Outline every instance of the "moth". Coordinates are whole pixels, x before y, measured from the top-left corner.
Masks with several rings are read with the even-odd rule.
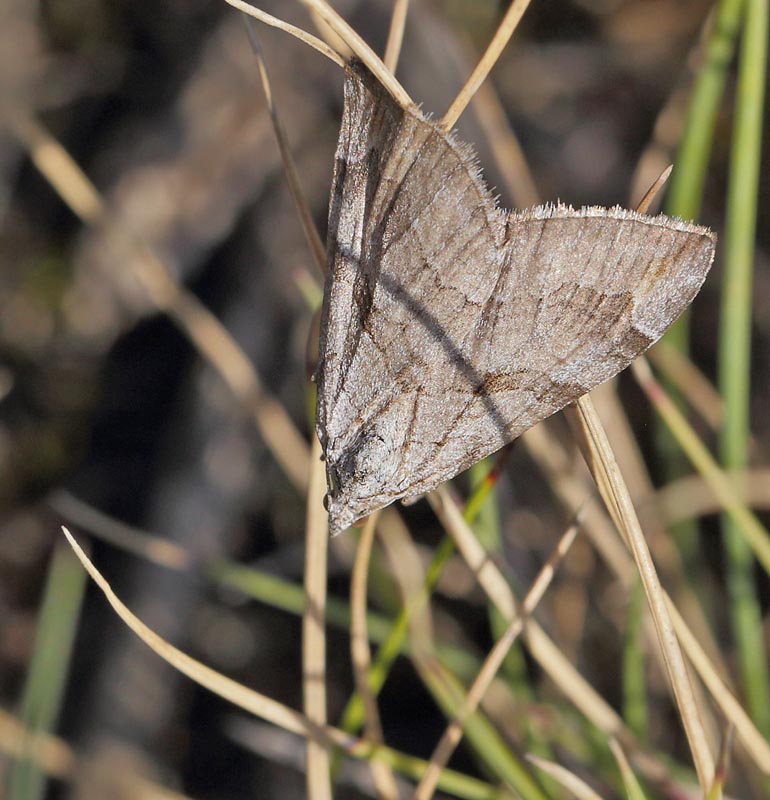
[[[714,259],[716,237],[709,229],[663,215],[652,217],[623,209],[547,204],[519,212],[500,209],[482,180],[473,149],[413,108],[401,108],[362,64],[351,63],[345,72],[344,107],[330,199],[326,281],[322,308],[317,385],[316,431],[325,457],[329,527],[333,534],[397,499],[415,497],[436,487],[613,376],[659,339],[696,296]]]

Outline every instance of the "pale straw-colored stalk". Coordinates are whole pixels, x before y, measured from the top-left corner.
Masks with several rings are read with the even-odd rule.
[[[371,656],[367,626],[367,592],[369,565],[375,534],[375,525],[378,514],[374,513],[369,517],[364,525],[358,541],[351,577],[350,595],[351,611],[350,640],[351,660],[357,692],[363,703],[364,709],[364,733],[367,739],[375,745],[380,745],[383,741],[382,731],[376,699],[370,689],[368,679],[371,662]],[[398,792],[392,771],[388,765],[374,760],[371,765],[372,777],[378,796],[382,800],[396,800]]]

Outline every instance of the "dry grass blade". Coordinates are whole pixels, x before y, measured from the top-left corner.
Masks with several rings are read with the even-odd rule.
[[[427,495],[428,501],[444,527],[456,543],[458,550],[465,560],[480,585],[496,607],[507,620],[511,620],[516,612],[517,605],[508,583],[496,565],[484,550],[471,529],[462,516],[446,487],[442,486]]]
[[[170,644],[148,627],[121,602],[108,583],[91,562],[66,528],[61,528],[83,566],[102,592],[117,615],[141,640],[166,662],[201,686],[238,707],[288,732],[317,742],[325,748],[338,747],[351,757],[359,759],[378,759],[391,764],[398,764],[405,774],[414,775],[425,770],[425,761],[404,755],[385,747],[373,748],[369,743],[328,725],[318,726],[302,714],[272,699],[241,685],[190,657]],[[497,797],[497,791],[480,781],[454,772],[451,777],[453,784],[461,786],[464,794],[482,799]]]
[[[193,564],[193,560],[184,548],[166,539],[149,534],[139,529],[121,522],[110,516],[103,513],[64,490],[59,490],[47,497],[47,504],[57,513],[70,522],[89,531],[95,531],[100,539],[111,544],[120,549],[145,559],[150,562],[170,569],[179,570],[189,569]]]
[[[621,719],[609,705],[585,680],[538,624],[530,618],[526,623],[524,634],[531,654],[553,681],[578,709],[600,729],[609,734],[617,735],[624,741],[633,742],[633,737],[625,727]],[[510,621],[516,612],[516,601],[505,579],[473,534],[458,508],[445,488],[441,487],[428,495],[428,500],[446,530],[456,543],[461,554],[471,570],[477,577],[482,588],[506,620]]]
[[[621,746],[614,737],[610,737],[609,742],[609,746],[621,773],[626,790],[626,794],[629,800],[644,800],[644,795],[625,754]]]
[[[676,523],[685,520],[718,513],[723,510],[723,505],[715,495],[709,483],[701,475],[690,475],[671,482],[657,491],[655,498],[655,502],[668,523]],[[745,505],[756,510],[770,511],[770,467],[757,469],[726,472],[726,476],[735,487],[736,496]]]
[[[739,738],[758,767],[767,774],[770,770],[770,747],[728,687],[673,603],[667,598],[670,613],[680,642],[694,668],[726,718],[735,726]],[[586,496],[586,487],[570,473],[561,472],[555,457],[559,442],[549,436],[542,425],[524,435],[529,450],[548,478],[550,483],[567,508],[577,508]],[[601,555],[625,586],[629,586],[634,573],[634,568],[626,549],[619,543],[614,527],[594,502],[586,508],[582,526]],[[635,749],[633,754],[636,762],[648,777],[657,780],[661,778],[657,765]],[[631,738],[619,736],[626,748],[630,749],[634,746]],[[529,638],[528,643],[532,649],[534,640]],[[611,729],[603,728],[610,734]]]
[[[34,117],[18,111],[9,117],[10,128],[20,143],[27,151],[33,163],[72,211],[83,221],[92,225],[105,224],[105,205],[96,189],[65,150]]]
[[[674,623],[679,640],[696,672],[710,693],[712,698],[730,724],[734,726],[737,736],[759,770],[770,777],[770,745],[755,726],[748,714],[725,683],[697,640],[685,623],[675,605],[667,598],[669,612]]]
[[[585,503],[587,498],[595,498],[596,490],[585,478],[576,474],[571,457],[561,440],[552,434],[544,424],[534,428],[523,435],[522,441],[528,453],[535,462],[564,508],[572,514]],[[582,528],[602,558],[618,576],[625,577],[630,574],[631,565],[627,550],[619,540],[616,529],[597,497],[586,506],[582,519]]]
[[[493,681],[511,647],[523,630],[527,618],[532,614],[548,588],[559,564],[567,554],[579,530],[578,524],[573,524],[564,534],[546,563],[541,570],[521,604],[520,608],[489,654],[456,714],[455,719],[449,724],[432,754],[429,765],[413,795],[414,800],[428,800],[435,792],[441,771],[445,767],[461,738],[464,722],[476,710]]]
[[[0,749],[5,755],[17,759],[23,757],[33,760],[50,776],[63,780],[71,779],[77,766],[75,754],[63,740],[49,734],[26,730],[19,720],[4,710],[0,708]]]
[[[158,537],[150,535],[119,522],[69,495],[58,493],[49,500],[54,509],[80,526],[96,532],[100,538],[161,565],[173,568],[184,568],[189,562],[188,554],[183,550]],[[770,762],[770,747],[761,736],[740,704],[685,623],[675,605],[669,601],[669,609],[681,643],[690,661],[724,715],[735,727],[740,741],[759,768],[768,774]],[[401,536],[400,530],[403,526],[398,515],[389,510],[386,515],[389,522],[386,542],[390,544]],[[617,563],[610,562],[624,585],[628,584],[633,568],[629,558],[625,556],[619,572]],[[390,559],[403,566],[403,550],[398,550]],[[419,606],[425,605],[426,598],[423,591],[419,599]],[[593,504],[586,509],[586,519],[590,518]],[[417,606],[417,598],[411,597],[410,606]],[[644,765],[645,774],[649,774],[649,762]],[[419,582],[418,577],[409,584]]]
[[[409,95],[378,56],[352,27],[324,0],[297,0],[309,9],[317,14],[324,23],[336,34],[367,67],[377,78],[384,87],[402,107],[415,106]]]
[[[647,777],[656,782],[670,782],[670,777],[657,761],[646,754],[618,716],[581,676],[570,662],[535,621],[530,619],[527,623],[525,633],[527,645],[532,655],[575,706],[599,728],[621,740],[626,748],[633,752],[635,763]],[[446,530],[456,541],[463,557],[473,572],[479,575],[480,584],[490,597],[496,597],[502,604],[497,607],[504,615],[506,607],[515,602],[505,580],[468,528],[459,510],[448,495],[447,490],[443,488],[427,496]],[[747,716],[725,688],[716,671],[677,612],[673,614],[678,631],[696,668],[709,674],[707,684],[710,689],[718,691],[721,685],[721,703],[727,715],[735,719],[750,743],[752,757],[757,758],[765,744]],[[625,549],[616,567],[621,567],[619,575],[631,576],[633,568]],[[585,498],[585,490],[578,486],[580,497]],[[591,505],[585,509],[588,518]]]
[[[721,468],[679,410],[654,377],[649,364],[643,356],[632,363],[632,371],[637,382],[658,412],[666,421],[669,428],[675,435],[680,446],[708,483],[716,497],[722,505],[723,510],[734,518],[763,568],[770,573],[770,535],[754,513],[742,503],[728,476]]]
[[[635,209],[640,213],[647,213],[651,204],[671,174],[674,165],[669,165],[661,173],[647,191]]]
[[[367,609],[367,592],[368,572],[375,531],[377,512],[367,519],[358,542],[351,578],[351,657],[356,687],[364,707],[364,728],[366,738],[375,745],[381,744],[383,740],[382,731],[376,701],[369,687],[368,677],[371,661],[366,619]],[[386,764],[375,761],[371,764],[373,780],[379,797],[388,800],[395,800],[398,796],[397,786],[392,772]]]
[[[587,462],[608,508],[616,510],[619,523],[636,562],[654,622],[672,689],[687,737],[701,788],[705,793],[713,780],[714,766],[684,660],[676,638],[664,595],[635,511],[605,433],[597,416],[590,398],[586,396],[577,401],[576,410],[587,449]]]
[[[587,784],[581,779],[573,773],[565,768],[555,763],[533,755],[527,755],[528,760],[564,787],[580,800],[602,800],[601,796],[597,793]]]
[[[344,67],[345,62],[337,52],[323,41],[301,29],[261,10],[242,0],[226,0],[226,2],[243,13],[268,25],[279,29],[293,36],[317,51],[341,67]]]
[[[141,241],[110,215],[96,189],[63,148],[33,117],[19,114],[11,120],[12,130],[39,170],[51,184],[65,203],[87,224],[105,227],[114,239],[136,257],[135,274],[157,308],[167,314],[183,333],[187,335],[198,352],[217,372],[240,402],[252,415],[261,436],[292,483],[299,490],[305,490],[307,479],[307,446],[283,407],[264,389],[254,367],[228,332],[210,311],[193,295],[176,284],[163,264]]]
[[[729,772],[730,762],[733,747],[735,730],[731,725],[726,731],[723,736],[718,757],[714,780],[713,784],[707,796],[707,800],[719,800],[723,795],[722,790],[727,780]]]
[[[689,735],[696,739],[693,744],[695,760],[699,775],[701,786],[705,786],[706,776],[704,772],[710,777],[713,769],[710,753],[706,745],[702,726],[697,717],[696,708],[682,658],[671,631],[671,626],[664,623],[668,630],[669,641],[678,654],[678,658],[670,653],[666,654],[666,662],[669,663],[672,657],[682,667],[676,672],[680,677],[685,697],[682,701],[691,717],[684,722]],[[669,167],[658,179],[646,194],[640,205],[641,212],[646,209],[670,173]],[[605,498],[612,498],[614,494],[608,472],[604,474],[594,474],[599,488]],[[455,110],[455,105],[462,109],[460,94],[443,121],[450,128],[460,112]],[[621,503],[616,503],[614,509],[609,507],[614,516],[624,517],[625,510]],[[659,592],[659,607],[665,615],[665,604]],[[481,70],[481,63],[477,71],[481,73],[480,82],[486,73]],[[513,13],[515,3],[509,8],[509,13]],[[656,619],[656,626],[660,634],[660,625]],[[468,84],[473,84],[470,79]]]
[[[671,615],[681,644],[694,667],[726,717],[735,725],[741,740],[757,765],[765,772],[770,761],[770,748],[733,695],[673,604],[668,600]],[[561,443],[549,434],[544,426],[539,426],[524,435],[523,439],[528,450],[543,471],[557,495],[568,509],[575,509],[585,500],[587,490],[582,481],[566,470],[566,453],[560,452]],[[596,503],[591,503],[586,509],[583,528],[602,557],[625,586],[629,586],[635,570],[626,550],[619,542],[615,528]],[[625,747],[632,750],[635,762],[651,780],[663,779],[658,765],[639,751],[629,736],[619,736]],[[534,644],[530,638],[530,648]]]
[[[705,739],[703,735],[703,728],[699,720],[694,727],[694,734],[697,739],[695,746],[698,752],[695,756],[697,766],[705,766],[708,772],[708,766],[711,762],[710,754],[705,744]],[[645,210],[670,174],[671,169],[667,168],[645,195],[640,205],[640,211]],[[594,475],[604,498],[611,498],[613,494],[606,475]],[[685,691],[689,696],[687,703],[688,709],[695,710],[695,705],[692,696],[692,690],[688,683]],[[614,516],[622,515],[621,506],[616,505],[615,509],[610,509]],[[679,659],[682,668],[681,673],[686,681],[686,673],[684,669],[684,663],[680,652]],[[456,117],[452,118],[449,112],[447,116],[451,123]],[[661,604],[664,614],[666,605]],[[703,776],[701,776],[701,785],[704,785]],[[513,10],[512,4],[509,14]],[[699,776],[701,771],[699,767]]]
[[[89,762],[78,757],[71,747],[64,739],[48,734],[27,731],[17,718],[0,709],[0,752],[12,758],[20,758],[25,747],[24,756],[33,759],[48,776],[64,782],[80,781],[89,768]],[[139,773],[128,770],[121,770],[110,785],[116,792],[115,796],[130,797],[134,800],[188,800],[189,796],[172,790],[147,779]]]
[[[250,42],[255,53],[260,76],[280,153],[291,196],[298,216],[315,263],[321,276],[325,275],[326,261],[325,247],[319,235],[303,190],[282,122],[277,112],[268,73],[254,25],[250,17],[244,17]]]
[[[422,561],[409,531],[399,515],[393,509],[386,509],[381,513],[379,526],[380,542],[388,562],[394,579],[397,583],[404,607],[409,611],[407,619],[410,641],[410,650],[415,660],[433,655],[435,650],[432,618],[430,604],[430,596],[426,589],[426,580]]]
[[[539,204],[539,199],[535,181],[520,143],[506,114],[500,99],[493,85],[489,82],[484,82],[478,88],[470,105],[471,111],[478,121],[489,146],[497,168],[503,178],[513,201],[513,205],[519,208],[526,208]],[[447,50],[447,54],[452,60],[459,74],[468,72],[468,66],[475,58],[475,54],[466,40],[458,37]]]
[[[770,769],[770,747],[728,687],[673,603],[667,598],[670,613],[680,642],[694,668],[726,718],[735,726],[739,738],[759,769],[767,774]],[[586,496],[586,488],[574,475],[564,470],[556,457],[560,443],[550,436],[542,425],[529,432],[523,437],[529,451],[543,470],[555,491],[567,508],[576,509]],[[633,566],[624,547],[617,544],[617,537],[607,518],[594,503],[586,511],[583,527],[602,556],[626,587],[630,584]],[[635,749],[633,758],[648,777],[656,780],[661,777],[655,764]],[[620,737],[627,748],[633,747],[630,739]]]
[[[322,728],[326,723],[326,652],[325,617],[327,574],[328,531],[327,516],[323,507],[323,500],[326,490],[325,470],[321,457],[321,445],[314,436],[311,454],[306,514],[306,535],[304,575],[306,599],[302,630],[303,694],[304,708],[308,718],[314,724]],[[307,762],[306,780],[307,796],[313,800],[331,800],[330,764],[328,748],[316,739],[308,739],[306,756]]]
[[[723,405],[721,397],[707,377],[701,372],[685,354],[664,341],[659,343],[647,353],[647,357],[663,375],[665,379],[688,403],[712,430],[718,430],[723,414]]]
[[[375,512],[366,521],[358,541],[351,577],[350,595],[351,599],[351,619],[350,634],[351,658],[357,690],[362,699],[365,710],[365,727],[367,735],[376,742],[382,742],[382,734],[376,702],[368,687],[368,671],[371,665],[371,656],[366,621],[368,572],[374,538],[377,513]]]
[[[391,20],[388,37],[384,54],[383,59],[384,64],[391,72],[395,74],[396,69],[401,49],[409,4],[409,0],[395,0]]]
[[[214,693],[241,708],[287,730],[328,743],[351,744],[351,738],[339,732],[335,735],[328,730],[315,725],[303,715],[259,693],[245,687],[207,667],[171,645],[137,618],[120,600],[107,582],[90,561],[81,548],[66,528],[62,529],[70,544],[86,570],[105,596],[112,607],[125,624],[156,653],[183,674]]]
[[[640,516],[650,548],[661,576],[669,586],[676,603],[682,614],[714,660],[721,666],[719,648],[699,599],[690,587],[690,580],[683,567],[681,556],[666,527],[658,504],[650,501],[655,497],[655,489],[637,439],[614,385],[608,384],[591,393],[604,427],[618,457],[619,466],[636,508],[645,510]],[[624,550],[624,569],[621,579],[627,591],[632,591],[636,585],[636,569],[619,537],[616,526],[612,525],[611,536]],[[708,706],[701,704],[704,726],[711,732],[716,732],[717,726]],[[652,642],[655,638],[654,630],[645,620],[645,626]],[[656,658],[661,659],[661,650],[654,646],[651,651]]]
[[[505,47],[530,3],[532,0],[513,0],[481,59],[461,90],[443,117],[441,123],[444,128],[448,130],[453,127],[479,87],[483,82],[494,65]]]
[[[651,139],[639,157],[631,180],[629,193],[631,197],[636,197],[648,187],[653,175],[660,172],[674,158],[676,145],[681,135],[690,87],[678,86],[669,98],[666,105],[659,111]]]

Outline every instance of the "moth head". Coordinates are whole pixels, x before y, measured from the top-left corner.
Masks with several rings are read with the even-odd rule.
[[[373,508],[372,499],[380,496],[385,488],[393,485],[400,461],[400,454],[397,446],[386,436],[372,428],[361,432],[351,441],[336,447],[337,442],[331,443],[326,453],[327,494],[323,502],[329,514],[330,532],[334,534],[348,527]],[[381,505],[385,505],[393,499],[383,497]]]

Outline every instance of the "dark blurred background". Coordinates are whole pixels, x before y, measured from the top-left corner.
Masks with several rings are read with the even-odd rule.
[[[4,709],[15,712],[33,650],[40,598],[65,499],[73,496],[117,519],[181,544],[196,565],[222,554],[301,583],[305,506],[220,378],[203,363],[185,336],[155,307],[134,277],[135,262],[102,230],[82,226],[36,169],[5,126],[0,133],[0,692]],[[32,109],[94,181],[120,225],[138,235],[233,334],[270,390],[309,439],[308,345],[313,315],[307,298],[314,268],[288,193],[253,55],[238,14],[221,2],[122,3],[100,0],[4,0],[0,30],[0,87],[3,109]],[[711,4],[704,0],[557,0],[533,3],[492,76],[507,117],[520,140],[541,198],[580,204],[633,204],[672,157],[691,79],[690,62]],[[129,771],[198,798],[302,796],[301,746],[257,729],[249,734],[259,754],[248,752],[233,725],[234,709],[180,677],[132,636],[92,587],[87,590],[58,731],[92,769],[80,771],[76,785],[53,782],[49,797],[120,797],[115,776]],[[300,620],[197,578],[162,569],[94,539],[91,553],[120,596],[149,626],[210,665],[293,707],[301,707]],[[341,107],[342,76],[335,66],[282,32],[259,27],[276,99],[318,227],[325,232],[327,199]],[[498,22],[506,4],[486,0],[414,1],[397,75],[413,97],[438,117],[445,111]],[[382,703],[388,742],[426,756],[443,720],[405,663],[389,679]],[[543,536],[544,553],[563,524],[541,480],[530,469],[525,487],[503,478],[504,521],[518,559]],[[730,121],[728,93],[720,123],[700,221],[719,229]],[[713,375],[718,263],[694,311],[694,353],[707,373]],[[389,2],[347,0],[333,4],[380,53],[387,36]],[[347,636],[330,632],[331,720],[351,690]],[[463,138],[476,143],[487,180],[513,206],[476,117],[468,110],[457,125]],[[757,277],[757,364],[768,364],[770,274],[764,261]],[[581,668],[611,698],[616,688],[602,667],[618,655],[604,642]],[[351,545],[335,543],[330,568],[331,592],[345,597]],[[262,0],[259,7],[307,28],[312,25],[297,3]],[[464,637],[488,647],[482,608],[466,619]],[[435,541],[427,509],[421,504],[407,511],[427,545]],[[770,371],[757,368],[756,403],[767,404]],[[650,412],[629,386],[630,413],[646,425]],[[526,455],[514,451],[509,473],[527,468]],[[756,435],[767,443],[769,423],[761,414]],[[768,228],[759,225],[765,256]],[[461,755],[455,765],[474,769]],[[516,525],[529,533],[516,541]],[[766,215],[767,175],[762,188]]]

